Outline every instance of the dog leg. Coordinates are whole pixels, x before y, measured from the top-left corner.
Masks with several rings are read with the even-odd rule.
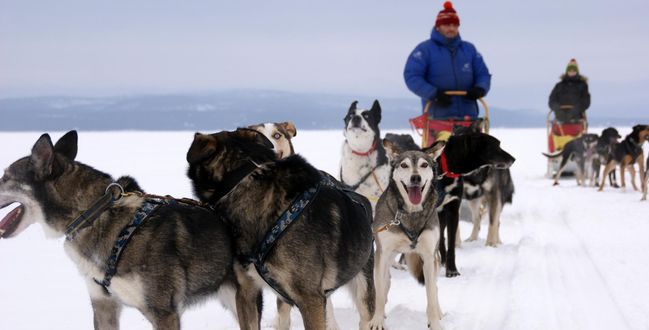
[[[180,318],[177,312],[173,311],[153,311],[152,314],[155,315],[152,320],[153,328],[156,330],[180,330]]]
[[[237,310],[237,314],[239,318],[239,325],[241,330],[256,330],[260,329],[260,325],[261,313],[259,301],[262,291],[256,284],[254,280],[247,273],[246,269],[239,263],[235,261],[234,268],[237,281],[236,304]]]
[[[638,188],[636,184],[636,173],[634,165],[635,162],[633,162],[629,164],[628,169],[630,173],[631,177],[631,183],[634,191],[638,191]]]
[[[623,163],[621,163],[619,167],[620,167],[621,184],[621,188],[624,189],[626,188],[625,179],[625,170],[626,166],[623,161]]]
[[[568,157],[562,157],[562,159],[559,168],[556,173],[554,182],[553,184],[554,186],[559,185],[559,179],[561,175],[562,172],[566,166],[570,158],[570,154]]]
[[[609,161],[611,162],[607,163],[602,174],[601,182],[599,187],[598,191],[602,191],[604,186],[606,182],[607,177],[609,177],[609,173],[611,173],[611,171],[615,169],[616,163],[613,161]]]
[[[278,311],[277,315],[276,322],[275,322],[277,330],[289,330],[291,322],[290,321],[290,313],[292,306],[281,299],[277,297],[277,311]]]
[[[333,304],[330,297],[328,297],[326,301],[326,329],[329,330],[337,330],[340,328],[339,327],[336,321],[334,313]]]
[[[644,166],[645,165],[643,161],[644,159],[644,155],[643,153],[638,156],[637,160],[636,161],[639,167],[639,173],[641,188],[642,196],[641,201],[647,200],[646,199],[647,189],[646,176],[645,172],[646,170]]]
[[[327,330],[326,318],[327,320],[326,312],[327,298],[323,295],[316,293],[306,293],[305,295],[298,297],[300,299],[296,303],[299,309],[303,319],[305,329],[323,330]]]
[[[440,224],[440,233],[439,248],[441,259],[441,264],[446,266],[447,260],[447,250],[445,240],[445,234],[448,220],[446,218],[447,216],[446,205],[441,212],[438,212],[438,216]]]
[[[94,315],[94,330],[119,330],[119,318],[122,306],[117,302],[107,297],[98,297],[96,298],[91,298],[91,303]]]
[[[459,210],[460,200],[454,200],[446,205],[444,208],[444,213],[448,213],[446,214],[448,233],[448,238],[446,268],[446,277],[455,277],[460,275],[455,262],[455,244],[456,234],[459,223]]]
[[[487,246],[496,247],[499,243],[499,235],[500,215],[502,208],[502,204],[500,196],[496,193],[492,193],[490,197],[489,214],[489,226],[486,244]]]
[[[381,244],[381,249],[377,249],[375,256],[374,272],[375,294],[376,299],[374,315],[370,323],[370,329],[375,330],[379,330],[384,329],[385,307],[390,286],[390,275],[389,268],[390,262],[394,257],[394,253],[386,249],[387,248],[391,249],[391,247],[383,247]]]
[[[483,197],[475,199],[469,201],[469,207],[471,210],[471,214],[473,226],[472,232],[470,236],[466,241],[470,242],[477,240],[479,234],[481,223],[480,225],[482,215],[482,211],[481,209]]]
[[[348,287],[353,298],[357,309],[360,315],[359,329],[368,330],[373,326],[372,319],[375,313],[376,291],[374,281],[374,259],[372,255],[368,260],[362,271],[357,274],[349,283]]]
[[[576,177],[577,185],[580,186],[584,185],[585,187],[585,174],[584,163],[583,159],[579,159],[577,162],[576,173]]]
[[[457,248],[461,247],[462,239],[461,241],[460,229],[459,222],[458,225],[456,232],[455,245],[456,249]]]
[[[423,246],[417,248],[418,255],[423,261],[423,273],[427,296],[427,309],[426,311],[429,329],[442,330],[440,322],[442,315],[438,297],[437,276],[438,266],[436,261],[435,248],[436,244],[435,239],[436,233],[429,231],[422,234],[421,240],[420,244]]]

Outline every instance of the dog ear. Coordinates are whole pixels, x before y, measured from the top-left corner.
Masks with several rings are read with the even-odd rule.
[[[348,111],[348,113],[354,112],[357,108],[357,105],[358,101],[356,100],[352,102]]]
[[[381,120],[381,107],[378,100],[374,100],[372,107],[370,110],[374,113],[377,119],[377,123],[379,123]]]
[[[34,168],[37,180],[42,180],[47,177],[52,173],[52,165],[54,157],[54,148],[50,136],[47,134],[43,134],[36,142],[33,147],[31,153],[30,159],[31,163]]]
[[[288,122],[284,122],[279,124],[284,130],[290,134],[291,138],[296,136],[297,132],[295,125],[291,122],[290,121]]]
[[[75,159],[77,154],[78,148],[78,135],[76,131],[77,130],[73,130],[68,132],[58,140],[54,146],[54,151],[62,155],[71,161]]]
[[[382,141],[384,148],[389,159],[392,160],[396,158],[399,154],[401,151],[393,142],[385,138]]]
[[[235,131],[230,133],[231,136],[247,141],[261,145],[270,149],[273,149],[274,147],[271,141],[263,134],[255,130],[243,128],[240,128]]]
[[[217,146],[216,139],[211,135],[202,134],[197,132],[194,137],[194,139],[187,153],[186,158],[189,164],[194,164],[212,155],[216,150]]]
[[[436,160],[442,153],[446,145],[446,141],[436,141],[434,144],[429,147],[422,150],[422,151],[430,156],[434,160]]]

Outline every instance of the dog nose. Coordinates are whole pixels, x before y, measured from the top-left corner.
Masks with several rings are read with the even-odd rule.
[[[353,127],[359,127],[361,124],[361,117],[359,116],[354,116],[352,120],[352,123]]]
[[[419,175],[412,175],[410,180],[411,184],[415,185],[419,185],[421,182],[421,176]]]

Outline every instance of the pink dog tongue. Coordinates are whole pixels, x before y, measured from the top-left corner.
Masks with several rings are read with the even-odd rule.
[[[13,226],[17,223],[16,221],[19,217],[22,211],[22,207],[20,206],[14,209],[7,214],[0,222],[0,237],[3,237],[5,232],[9,231],[9,232],[13,231]]]
[[[412,204],[416,205],[420,203],[422,198],[421,190],[421,186],[410,186],[412,187],[408,187],[408,195],[409,199]]]

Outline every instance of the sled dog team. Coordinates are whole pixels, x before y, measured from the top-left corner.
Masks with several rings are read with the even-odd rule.
[[[342,286],[349,290],[360,315],[359,329],[384,329],[385,307],[390,286],[390,267],[400,253],[413,276],[424,285],[428,303],[426,310],[428,328],[440,329],[441,314],[436,281],[440,262],[446,265],[446,276],[458,276],[454,253],[457,230],[457,213],[461,199],[490,200],[490,224],[487,245],[499,244],[498,217],[503,204],[511,200],[513,188],[508,168],[514,161],[494,137],[469,129],[421,151],[409,136],[390,134],[382,141],[379,128],[381,110],[378,101],[369,109],[360,109],[354,101],[345,119],[340,181],[312,166],[294,151],[290,140],[298,133],[292,123],[263,124],[210,134],[196,133],[186,155],[189,177],[198,201],[145,193],[132,177],[115,178],[76,160],[78,134],[72,130],[55,142],[45,133],[32,146],[31,154],[10,164],[0,180],[0,208],[16,205],[0,222],[0,238],[15,237],[33,223],[40,223],[52,237],[65,236],[64,248],[85,280],[93,309],[95,329],[118,329],[120,312],[124,305],[138,309],[157,329],[179,329],[181,311],[216,294],[244,329],[259,329],[262,312],[262,289],[270,287],[277,295],[277,329],[290,329],[290,308],[298,307],[306,329],[338,329],[329,295]],[[462,176],[474,176],[470,184],[463,186]],[[471,237],[475,240],[480,220]],[[448,227],[448,245],[443,239]]]
[[[625,170],[629,169],[631,176],[631,183],[634,190],[638,190],[635,179],[636,175],[635,165],[637,164],[640,181],[641,200],[647,200],[647,185],[649,178],[649,157],[645,161],[643,147],[644,142],[649,140],[649,125],[635,125],[630,133],[620,142],[618,141],[621,137],[617,129],[610,127],[603,130],[601,135],[593,134],[585,134],[567,143],[562,150],[552,154],[543,154],[549,158],[560,158],[560,166],[554,177],[554,185],[558,185],[561,174],[570,159],[576,163],[576,179],[578,185],[585,185],[588,177],[590,186],[598,185],[598,190],[602,191],[608,177],[611,186],[618,188],[615,178],[615,168],[619,166],[621,185],[622,189],[626,186],[625,179]],[[601,180],[598,184],[601,165],[604,167]]]

